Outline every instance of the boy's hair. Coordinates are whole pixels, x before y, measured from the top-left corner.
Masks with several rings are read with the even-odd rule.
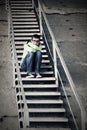
[[[40,35],[36,34],[35,33],[32,37],[32,38],[36,38],[40,39]]]

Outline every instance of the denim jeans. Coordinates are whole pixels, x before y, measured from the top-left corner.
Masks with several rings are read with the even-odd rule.
[[[41,61],[42,59],[42,55],[41,51],[36,51],[38,52],[31,52],[26,55],[21,65],[21,69],[27,72],[27,73],[31,73],[33,69],[33,65],[35,69],[36,70],[34,70],[36,74],[40,72]],[[33,64],[34,62],[34,66]]]

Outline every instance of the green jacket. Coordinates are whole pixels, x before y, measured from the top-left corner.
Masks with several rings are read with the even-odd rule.
[[[39,50],[41,51],[42,47],[42,45],[40,43],[38,46],[32,43],[32,41],[29,42],[25,44],[24,45],[23,55],[21,63],[22,63],[22,62],[26,55],[30,52],[35,52]]]

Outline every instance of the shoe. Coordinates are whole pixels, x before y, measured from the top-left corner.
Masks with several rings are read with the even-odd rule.
[[[34,78],[34,75],[30,74],[29,74],[25,77],[28,78]]]
[[[38,73],[37,75],[36,73],[36,78],[41,78],[42,76]]]

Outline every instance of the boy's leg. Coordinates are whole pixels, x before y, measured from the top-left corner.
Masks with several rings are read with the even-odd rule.
[[[26,56],[23,61],[20,66],[22,67],[20,68],[24,71],[27,71],[27,67],[26,60]]]
[[[40,68],[42,59],[42,55],[41,51],[37,51],[35,54],[35,72],[37,75],[40,71]]]
[[[27,73],[31,73],[32,71],[33,64],[34,56],[34,52],[33,54],[32,52],[28,54],[26,59],[27,67]]]

